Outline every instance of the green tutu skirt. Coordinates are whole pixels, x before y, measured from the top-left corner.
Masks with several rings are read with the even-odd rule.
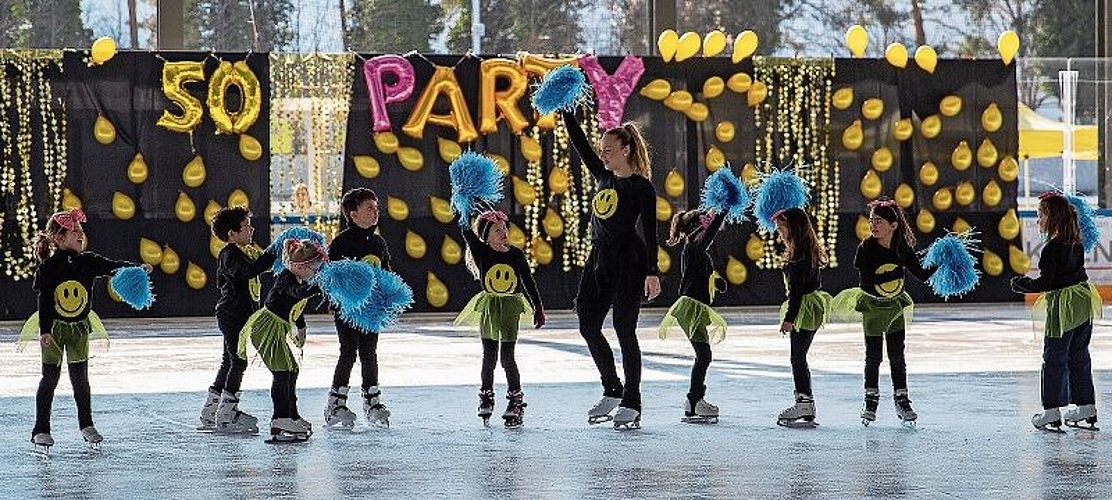
[[[264,307],[260,309],[250,316],[240,333],[238,352],[240,358],[247,359],[248,339],[267,368],[273,372],[284,371],[299,371],[299,366],[289,343],[301,348],[294,333],[291,323],[283,319]]]
[[[727,324],[723,317],[717,313],[709,306],[699,301],[686,296],[681,296],[671,307],[664,316],[659,328],[658,335],[660,339],[666,339],[672,329],[676,327],[680,327],[692,342],[718,343],[725,339],[727,328]]]
[[[1096,318],[1102,318],[1102,300],[1096,288],[1093,284],[1086,282],[1055,290],[1049,291],[1041,295],[1032,306],[1031,312],[1036,330],[1044,333],[1046,337],[1059,338],[1066,332],[1082,325]]]
[[[517,342],[518,332],[521,327],[527,328],[532,325],[533,309],[522,294],[498,294],[482,291],[473,297],[455,319],[454,324],[458,326],[467,326],[478,329],[483,339],[493,340],[503,342]]]
[[[824,326],[828,319],[828,313],[831,306],[832,298],[830,294],[821,290],[806,294],[802,297],[801,306],[794,323],[795,330],[805,330],[816,331]],[[788,301],[785,301],[780,308],[780,317],[782,323],[787,313],[788,305]]]
[[[58,366],[62,365],[63,352],[68,363],[80,363],[90,359],[90,344],[92,340],[100,349],[107,350],[109,337],[107,331],[96,312],[90,311],[84,320],[76,322],[68,322],[55,319],[51,327],[52,344],[42,348],[41,355],[43,363]],[[21,352],[29,345],[39,345],[40,327],[39,316],[37,311],[25,322],[17,342],[17,351]]]
[[[848,322],[861,321],[865,334],[869,336],[880,336],[890,332],[904,330],[910,326],[913,318],[914,304],[910,296],[905,291],[892,298],[883,298],[872,295],[859,288],[855,287],[841,292],[830,302],[830,314],[840,321]]]

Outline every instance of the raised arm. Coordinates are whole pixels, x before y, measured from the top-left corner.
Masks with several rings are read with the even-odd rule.
[[[717,233],[723,225],[726,216],[725,212],[720,212],[715,215],[709,226],[696,237],[695,243],[701,251],[706,251],[713,241]]]
[[[590,143],[577,120],[573,114],[565,111],[561,113],[569,135],[572,144],[583,163],[587,166],[593,177],[597,180],[607,175],[608,173],[604,166],[602,161]]]

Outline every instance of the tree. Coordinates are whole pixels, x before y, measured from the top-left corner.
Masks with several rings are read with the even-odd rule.
[[[677,0],[677,26],[671,28],[679,32],[693,31],[701,35],[717,28],[733,36],[744,30],[751,30],[757,33],[760,43],[759,53],[771,53],[781,42],[780,25],[788,12],[787,7],[791,0],[755,0],[745,3],[742,9],[736,1],[726,0]],[[618,51],[639,54],[649,54],[655,52],[656,33],[649,33],[651,26],[649,7],[650,0],[610,0],[611,10],[617,13]]]
[[[0,48],[12,48],[26,46],[30,24],[28,16],[28,6],[26,0],[0,0]]]
[[[290,15],[293,10],[292,0],[187,0],[182,3],[185,10],[185,36],[186,48],[210,48],[223,51],[271,51],[287,47],[293,41],[296,28],[291,25]]]
[[[351,9],[347,11],[344,23],[346,48],[361,52],[391,52],[402,53],[414,50],[427,53],[430,49],[430,41],[443,29],[442,10],[439,4],[434,4],[427,0],[354,0]]]
[[[579,20],[580,11],[587,6],[587,0],[483,0],[482,5],[481,20],[485,27],[485,33],[482,38],[482,52],[511,54],[521,50],[539,53],[575,53],[582,41]],[[450,52],[463,53],[471,49],[471,17],[469,0],[452,0],[451,12],[456,16],[456,23],[450,28],[447,43]]]
[[[29,46],[36,48],[84,48],[90,46],[92,39],[92,31],[84,27],[81,17],[81,9],[80,0],[27,0],[30,21]]]

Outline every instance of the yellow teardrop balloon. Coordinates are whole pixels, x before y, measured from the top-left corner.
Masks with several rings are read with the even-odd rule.
[[[253,137],[247,134],[240,134],[238,144],[241,156],[249,161],[254,161],[259,160],[262,156],[262,147],[259,141]]]
[[[982,128],[987,132],[995,132],[1001,128],[1003,120],[1002,114],[997,104],[993,102],[982,112],[981,119]]]
[[[871,161],[871,166],[879,172],[887,171],[892,166],[894,159],[892,153],[887,147],[881,147],[872,154]]]
[[[663,222],[669,221],[672,216],[672,208],[668,201],[664,197],[656,196],[656,217],[658,221]]]
[[[676,54],[679,39],[679,35],[675,30],[667,29],[660,33],[657,40],[657,44],[658,50],[664,62],[671,62]]]
[[[724,143],[732,141],[735,135],[735,125],[730,121],[722,121],[715,126],[715,136],[717,140]]]
[[[681,62],[692,57],[697,54],[701,45],[701,37],[696,32],[687,32],[680,36],[677,45],[675,57],[675,62]]]
[[[964,233],[969,231],[972,229],[971,225],[962,218],[958,216],[951,228],[953,232],[958,233]]]
[[[487,153],[487,154],[494,162],[497,168],[502,174],[504,176],[509,175],[511,169],[511,165],[508,159],[503,156],[497,154]]]
[[[198,155],[188,162],[183,170],[182,175],[183,182],[187,187],[196,188],[202,185],[206,179],[206,171],[204,162],[201,156]]]
[[[187,223],[192,221],[195,217],[197,212],[195,204],[192,200],[186,193],[179,191],[179,195],[175,204],[175,216],[182,222]]]
[[[941,131],[941,118],[937,115],[930,115],[922,121],[920,128],[921,134],[928,139],[932,139],[938,136]]]
[[[743,284],[747,278],[747,270],[743,263],[739,261],[734,257],[730,255],[726,268],[726,278],[729,283],[736,286]]]
[[[462,148],[457,142],[439,137],[437,138],[438,148],[438,152],[443,161],[449,164],[462,154]]]
[[[423,257],[427,250],[427,246],[425,240],[418,234],[411,230],[407,230],[405,238],[405,249],[408,256],[414,259],[419,259]]]
[[[665,250],[664,246],[658,246],[657,249],[658,254],[657,259],[657,266],[660,273],[663,274],[667,273],[670,269],[671,263],[671,258],[667,251]]]
[[[742,167],[741,178],[745,184],[751,186],[759,182],[760,176],[759,172],[752,163],[747,163]]]
[[[159,267],[162,272],[169,275],[175,274],[180,269],[180,259],[177,253],[170,247],[166,246],[162,251],[162,256]]]
[[[921,183],[927,186],[932,186],[938,181],[939,171],[933,162],[928,161],[920,168],[919,175],[919,179]]]
[[[736,37],[734,44],[733,53],[731,59],[734,64],[738,63],[754,54],[759,44],[759,37],[753,30],[745,30]]]
[[[727,80],[727,88],[736,93],[746,93],[750,88],[752,84],[752,78],[746,73],[739,72],[732,75]]]
[[[393,154],[397,152],[400,146],[397,136],[390,131],[374,133],[373,139],[377,149],[384,154]]]
[[[847,109],[854,103],[854,92],[852,87],[844,87],[837,90],[833,93],[831,103],[836,109],[843,110]]]
[[[845,43],[850,50],[854,57],[862,57],[868,45],[868,34],[865,28],[859,24],[855,24],[848,29],[845,35]]]
[[[907,48],[902,43],[894,42],[889,44],[885,51],[885,59],[893,66],[899,68],[905,68],[909,58],[909,54]]]
[[[447,200],[434,196],[430,196],[430,210],[437,221],[446,224],[451,222],[454,217],[450,204]]]
[[[62,206],[63,210],[70,211],[70,210],[81,209],[83,205],[81,199],[77,196],[68,188],[64,188],[63,191]]]
[[[437,278],[435,274],[431,272],[427,272],[427,276],[426,299],[430,306],[437,308],[445,307],[449,299],[449,291],[443,282]]]
[[[765,101],[768,91],[767,84],[760,81],[754,81],[747,92],[747,103],[749,107],[754,107]]]
[[[928,45],[921,45],[915,52],[914,58],[918,66],[928,73],[933,74],[937,64],[937,53],[934,48]]]
[[[664,185],[666,194],[674,198],[681,196],[683,194],[685,187],[685,182],[682,175],[675,169],[672,169],[666,177]]]
[[[954,150],[951,155],[951,163],[954,168],[959,171],[965,171],[972,163],[972,151],[965,140],[959,142],[958,146]]]
[[[227,206],[232,207],[239,207],[250,208],[250,200],[247,194],[242,189],[234,189],[229,195],[227,201]]]
[[[508,240],[511,245],[520,248],[524,248],[526,241],[524,232],[514,223],[510,223],[508,229]]]
[[[709,117],[709,109],[706,104],[699,102],[694,102],[684,113],[689,119],[695,122],[701,122],[706,121]]]
[[[555,167],[549,172],[548,183],[549,188],[553,194],[561,195],[566,193],[569,188],[569,184],[570,180],[567,168]]]
[[[402,221],[406,220],[409,214],[408,204],[403,200],[388,195],[387,200],[387,212],[391,219],[398,221]]]
[[[842,132],[842,144],[847,150],[854,151],[858,149],[862,145],[864,137],[862,124],[861,120],[853,120],[855,121]]]
[[[128,163],[127,174],[128,180],[132,183],[138,185],[143,183],[148,178],[149,170],[141,153],[136,153],[132,160]]]
[[[715,172],[724,165],[725,165],[726,161],[724,153],[715,146],[712,145],[707,152],[705,156],[705,166],[708,171]]]
[[[690,93],[685,90],[676,90],[664,99],[664,105],[672,110],[682,112],[688,109],[694,101]]]
[[[211,225],[213,218],[220,209],[222,208],[219,204],[212,200],[210,200],[206,206],[204,213],[204,219],[206,223]]]
[[[440,252],[441,257],[444,262],[450,265],[454,265],[460,262],[462,255],[462,250],[460,245],[454,240],[446,235],[445,235]]]
[[[210,253],[214,259],[219,259],[220,253],[224,247],[227,243],[221,240],[214,235],[210,233],[210,237],[209,246]]]
[[[960,113],[963,103],[962,99],[958,96],[954,95],[948,95],[942,99],[939,105],[939,111],[943,116],[952,117]]]
[[[976,194],[974,186],[970,182],[964,181],[958,184],[955,190],[954,197],[957,203],[962,206],[967,206],[973,203]]]
[[[882,100],[878,98],[869,98],[861,105],[861,112],[862,116],[869,120],[875,120],[880,117],[884,110],[884,104]]]
[[[1009,245],[1009,263],[1013,272],[1017,274],[1026,274],[1030,269],[1030,259],[1028,255],[1015,245]]]
[[[754,262],[760,261],[765,256],[764,242],[754,233],[749,235],[749,237],[745,245],[745,252],[748,259]]]
[[[192,262],[189,262],[187,266],[186,275],[186,280],[189,287],[196,290],[201,290],[207,285],[207,275],[203,269]]]
[[[1002,181],[1009,182],[1013,181],[1017,178],[1019,171],[1019,166],[1015,159],[1010,155],[1006,155],[1001,161],[998,169],[998,173]]]
[[[423,166],[423,155],[418,149],[410,147],[402,147],[397,150],[397,154],[399,161],[406,170],[413,171],[419,171]]]
[[[563,234],[564,228],[564,222],[557,212],[551,208],[548,208],[542,221],[542,225],[546,234],[552,238],[558,238]]]
[[[719,76],[713,76],[705,81],[703,85],[703,90],[702,94],[704,99],[712,99],[721,95],[724,91],[726,87],[724,79]]]
[[[726,35],[722,31],[714,30],[705,35],[703,42],[703,57],[713,57],[719,55],[725,48],[727,41]]]
[[[116,137],[116,130],[113,124],[103,114],[98,114],[94,124],[94,137],[96,141],[104,145],[108,145],[115,141]]]
[[[535,188],[528,182],[514,175],[512,179],[514,197],[517,202],[524,206],[532,205],[537,199],[537,193]]]
[[[944,211],[949,209],[953,202],[953,195],[950,188],[944,188],[937,189],[932,198],[932,204],[937,211]]]
[[[924,209],[921,208],[916,218],[916,224],[919,231],[925,234],[930,233],[934,230],[936,222],[932,213]]]
[[[365,155],[357,155],[352,157],[357,171],[363,178],[372,179],[378,176],[381,170],[379,162],[371,156]]]
[[[163,257],[162,247],[153,241],[144,237],[140,237],[139,252],[141,260],[146,264],[153,266],[159,265]]]
[[[868,199],[871,200],[878,198],[883,188],[882,182],[879,176],[875,170],[871,169],[867,171],[860,184],[860,190],[863,196]]]
[[[982,256],[982,266],[985,272],[990,276],[998,276],[1002,274],[1004,268],[1002,258],[990,250],[985,249]]]
[[[990,139],[986,138],[982,142],[977,151],[977,160],[979,165],[986,168],[990,168],[995,165],[998,157],[998,152],[995,146]]]
[[[894,199],[901,208],[909,208],[914,203],[915,193],[913,189],[906,183],[901,183],[897,188],[894,195]]]
[[[123,220],[129,220],[135,216],[136,208],[134,201],[127,195],[118,191],[113,193],[112,202],[112,211],[116,218]]]
[[[860,214],[855,224],[855,233],[856,237],[860,240],[864,240],[869,237],[870,237],[871,233],[870,224],[868,218]]]
[[[520,141],[522,153],[528,162],[540,162],[543,157],[543,150],[541,145],[537,139],[526,135],[520,135]]]
[[[672,91],[671,85],[667,80],[661,79],[655,79],[643,87],[639,90],[640,95],[644,96],[650,99],[659,101],[665,99]]]
[[[549,265],[552,261],[554,256],[552,246],[541,237],[538,236],[533,238],[531,252],[534,259],[541,265]]]
[[[898,141],[904,141],[908,139],[912,136],[914,129],[912,122],[910,118],[897,120],[893,127],[892,132],[892,137]]]
[[[1020,233],[1021,226],[1017,215],[1015,209],[1009,209],[1001,219],[998,225],[998,231],[1001,237],[1007,240],[1011,240],[1017,237]]]
[[[993,178],[983,189],[982,192],[982,200],[988,207],[994,207],[998,205],[1002,199],[1002,190]]]

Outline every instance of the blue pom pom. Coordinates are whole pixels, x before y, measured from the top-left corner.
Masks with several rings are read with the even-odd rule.
[[[979,281],[980,274],[976,267],[976,260],[971,253],[978,251],[974,246],[978,241],[972,238],[970,232],[960,235],[951,233],[935,241],[927,250],[922,262],[924,268],[938,268],[927,282],[936,294],[946,299],[964,294],[975,288]]]
[[[587,99],[589,86],[583,73],[578,68],[569,66],[562,66],[548,72],[532,96],[532,105],[540,114],[545,115],[558,111],[574,111],[579,104]]]
[[[747,219],[745,213],[751,202],[751,195],[744,185],[729,168],[725,167],[719,169],[706,179],[702,192],[700,208],[704,210],[710,209],[726,214],[725,222],[734,223],[739,223]]]
[[[375,284],[375,266],[364,262],[352,260],[341,260],[326,263],[320,267],[312,280],[328,297],[330,301],[338,307],[356,307],[366,301],[370,295]]]
[[[403,312],[413,304],[413,293],[409,286],[395,273],[378,268],[374,268],[375,276],[375,286],[367,300],[360,304],[342,308],[340,312],[341,316],[344,320],[364,333],[380,333],[394,324]]]
[[[777,212],[791,208],[802,208],[807,205],[809,197],[807,188],[802,179],[792,171],[784,170],[775,170],[769,174],[763,176],[755,198],[753,211],[761,228],[770,233],[776,231],[776,225],[772,218]]]
[[[1074,195],[1064,195],[1068,202],[1075,208],[1078,218],[1078,224],[1083,245],[1085,252],[1090,252],[1096,247],[1100,240],[1100,229],[1095,220],[1096,216],[1095,210],[1084,201],[1081,197]]]
[[[296,226],[285,230],[277,236],[271,244],[266,249],[267,252],[272,252],[279,256],[275,261],[271,269],[275,274],[279,273],[285,269],[284,263],[282,257],[285,242],[292,239],[301,240],[311,240],[322,247],[326,247],[324,235],[306,227]]]
[[[460,226],[469,227],[471,220],[478,210],[475,205],[479,201],[494,204],[503,199],[503,176],[491,158],[469,151],[460,155],[449,167],[450,180],[452,187],[451,206],[460,216]]]
[[[140,310],[150,307],[155,300],[149,275],[141,266],[119,268],[110,280],[111,287],[119,297],[133,309]]]

